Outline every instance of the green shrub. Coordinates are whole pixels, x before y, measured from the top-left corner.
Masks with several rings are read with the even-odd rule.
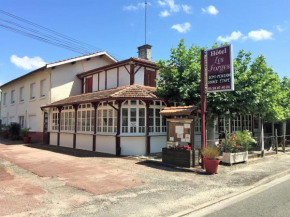
[[[9,129],[9,133],[12,140],[14,140],[19,139],[21,127],[19,123],[16,123],[12,122],[11,124],[10,122]]]
[[[29,133],[29,129],[31,128],[25,128],[21,129],[20,133],[21,137],[28,137]]]

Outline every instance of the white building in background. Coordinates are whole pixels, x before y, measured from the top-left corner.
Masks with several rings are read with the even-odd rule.
[[[1,115],[0,115],[3,124],[8,124],[12,122],[17,122],[21,124],[21,127],[25,127],[30,128],[30,135],[32,138],[32,142],[42,142],[44,138],[43,132],[45,127],[44,122],[44,114],[40,107],[69,96],[82,93],[82,81],[76,77],[77,74],[99,67],[117,62],[118,61],[104,51],[95,53],[52,63],[46,65],[2,85],[0,88],[2,92]]]

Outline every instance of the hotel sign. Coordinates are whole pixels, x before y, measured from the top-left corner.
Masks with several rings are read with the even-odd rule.
[[[232,52],[232,45],[226,45],[228,46],[218,47],[220,48],[211,49],[206,51],[207,57],[207,92],[214,92],[233,91],[234,89],[233,63]]]

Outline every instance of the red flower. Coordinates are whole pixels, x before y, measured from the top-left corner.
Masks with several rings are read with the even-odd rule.
[[[233,147],[237,148],[238,146],[238,144],[234,144],[236,145]]]

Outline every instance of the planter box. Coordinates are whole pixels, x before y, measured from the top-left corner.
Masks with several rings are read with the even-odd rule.
[[[223,151],[223,157],[222,159],[223,163],[227,163],[230,164],[244,162],[248,160],[248,151],[244,152],[230,153],[224,153]]]
[[[163,148],[162,151],[162,162],[164,163],[182,167],[186,167],[188,168],[193,167],[199,165],[199,150],[189,150],[177,149],[173,149]]]

